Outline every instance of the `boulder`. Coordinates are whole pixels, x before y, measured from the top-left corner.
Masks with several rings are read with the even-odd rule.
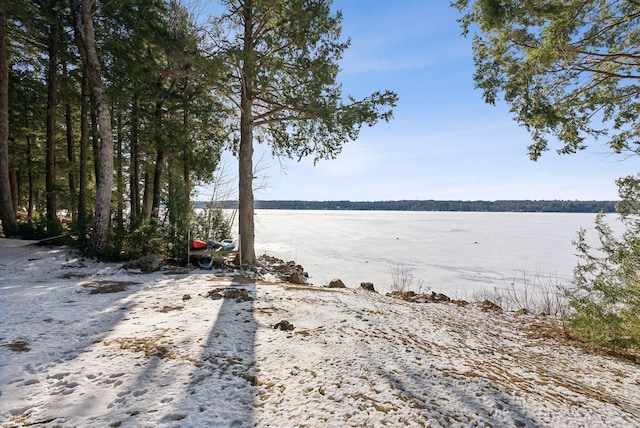
[[[502,307],[486,299],[479,303],[479,305],[480,309],[486,312],[489,311],[498,312],[502,312]]]
[[[373,292],[377,292],[376,291],[374,287],[374,284],[370,282],[362,282],[360,286],[362,289]]]
[[[224,297],[221,293],[222,290],[218,289],[214,290],[212,290],[207,293],[206,297],[209,297],[214,300],[219,300],[223,298]]]
[[[287,321],[285,320],[283,320],[273,326],[274,329],[279,329],[285,331],[291,331],[295,329],[295,326]]]
[[[288,278],[288,282],[295,284],[305,284],[306,282],[306,278],[302,272],[298,271],[295,271],[290,274]]]
[[[341,279],[333,279],[329,284],[327,287],[330,288],[346,288],[346,286]]]
[[[213,300],[219,300],[223,298],[224,297],[221,293],[217,292],[219,293],[212,293],[208,296]]]
[[[257,258],[255,272],[261,276],[273,275],[282,281],[297,284],[306,284],[309,276],[302,266],[293,261],[286,262],[282,260],[268,255],[264,255]]]
[[[449,297],[442,293],[438,293],[432,292],[432,295],[431,300],[435,302],[450,302],[451,300]]]
[[[444,302],[450,302],[451,300],[451,298],[446,295],[443,294],[439,292],[437,296],[439,301]]]
[[[140,271],[144,273],[148,273],[156,271],[160,268],[161,262],[160,257],[155,254],[149,254],[139,259],[131,261],[127,263],[122,267],[125,269],[140,269]]]
[[[253,301],[253,299],[250,295],[248,289],[240,288],[226,288],[223,293],[224,298],[231,299],[236,299],[237,302],[248,301]]]

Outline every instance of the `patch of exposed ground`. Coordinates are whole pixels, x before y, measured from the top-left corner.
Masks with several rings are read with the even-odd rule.
[[[126,291],[129,286],[140,284],[138,282],[122,281],[115,281],[103,280],[101,281],[96,281],[88,283],[82,284],[83,287],[90,288],[91,290],[89,294],[105,294],[121,292]]]

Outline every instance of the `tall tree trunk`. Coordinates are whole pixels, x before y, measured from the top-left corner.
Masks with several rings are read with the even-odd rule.
[[[168,216],[169,220],[169,224],[173,226],[177,225],[179,216],[179,209],[178,196],[179,198],[178,184],[175,179],[175,175],[173,166],[171,161],[168,161],[167,174],[167,193],[168,191],[167,200]]]
[[[154,135],[156,150],[156,157],[154,173],[152,210],[151,214],[153,218],[157,218],[159,213],[162,184],[162,177],[164,166],[164,142],[161,134],[162,130],[162,110],[163,106],[161,101],[156,102],[155,117],[155,135]],[[158,88],[161,88],[162,84],[159,80],[158,84]]]
[[[243,16],[244,22],[244,45],[243,49],[245,55],[242,72],[241,110],[240,127],[239,168],[239,201],[238,212],[240,243],[240,255],[242,263],[255,264],[254,233],[254,205],[253,182],[253,95],[253,20],[253,5],[251,0],[247,0],[244,4]]]
[[[93,159],[94,173],[96,188],[98,185],[100,174],[100,141],[98,131],[98,126],[97,109],[93,95],[90,88],[89,92],[90,92],[92,104],[91,103],[92,107],[90,111],[91,125],[91,140]]]
[[[153,184],[152,175],[150,172],[151,167],[147,158],[144,164],[144,187],[142,205],[142,214],[145,219],[150,219],[152,212],[152,206]]]
[[[130,182],[130,188],[131,222],[132,227],[137,227],[141,213],[140,204],[139,160],[139,145],[138,138],[139,130],[138,123],[139,119],[138,114],[139,109],[138,102],[139,104],[138,96],[134,94],[134,98],[132,103],[131,118],[130,156],[130,166],[129,170]]]
[[[238,211],[240,242],[241,259],[243,263],[254,264],[255,260],[254,235],[254,205],[253,182],[253,160],[252,131],[251,125],[246,113],[242,113],[241,118],[241,135],[239,151],[239,204]]]
[[[0,218],[5,236],[9,237],[14,236],[18,233],[18,228],[11,196],[11,189],[9,175],[8,137],[9,129],[8,106],[8,91],[9,75],[8,71],[7,26],[6,16],[4,10],[0,10]]]
[[[117,227],[119,232],[124,231],[124,187],[125,189],[123,171],[123,124],[122,111],[118,105],[116,116],[116,136],[117,140],[116,143],[117,147],[116,162],[116,183],[117,205]]]
[[[57,73],[59,46],[59,23],[57,7],[57,0],[50,0],[52,21],[49,27],[48,42],[48,60],[47,83],[48,87],[47,102],[46,125],[46,217],[49,229],[55,227],[57,220],[56,155],[56,125],[57,103],[57,94],[58,78]]]
[[[72,221],[77,221],[77,212],[76,205],[77,207],[76,188],[76,166],[74,142],[71,107],[71,104],[68,100],[65,104],[65,117],[66,131],[67,149],[68,171],[68,181],[70,197],[70,209],[72,216]]]
[[[183,155],[183,178],[188,194],[191,195],[191,188],[190,175],[191,165],[190,167],[191,151],[189,133],[189,117],[187,103],[186,103],[183,113],[183,132],[185,136],[185,139]]]
[[[27,221],[31,221],[33,217],[34,205],[34,197],[35,199],[34,190],[33,165],[32,154],[32,137],[28,135],[26,138],[26,156],[27,164],[28,186],[28,196],[27,217]]]
[[[20,196],[19,191],[21,184],[20,179],[19,172],[18,168],[9,168],[9,172],[11,191],[11,197],[13,208],[14,215],[17,216],[18,209],[19,205]]]
[[[151,211],[151,217],[158,219],[160,205],[162,182],[162,175],[164,167],[164,151],[160,148],[157,149],[154,171],[153,180],[153,193]]]
[[[104,254],[108,246],[109,226],[113,179],[113,141],[111,119],[107,98],[101,75],[101,69],[95,41],[95,32],[92,17],[92,10],[95,5],[95,0],[72,0],[73,10],[74,10],[76,42],[88,75],[92,96],[98,117],[98,128],[100,139],[100,166],[97,178],[96,205],[95,206],[93,226],[91,234],[90,249],[99,256]]]
[[[87,225],[87,207],[88,169],[89,122],[89,112],[90,108],[89,101],[89,81],[85,68],[82,75],[81,92],[80,134],[80,156],[78,204],[78,226],[81,244],[86,243]]]

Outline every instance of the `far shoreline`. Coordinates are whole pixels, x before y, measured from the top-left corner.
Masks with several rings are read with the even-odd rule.
[[[450,212],[520,212],[575,213],[614,213],[617,201],[541,200],[506,200],[486,201],[480,200],[474,201],[452,200],[406,200],[384,201],[317,201],[295,200],[255,200],[254,209],[275,210],[311,210],[344,211],[427,211]],[[214,201],[213,206],[225,209],[232,209],[237,207],[237,201],[225,200],[227,201]],[[203,208],[212,202],[202,201],[195,201],[196,208]]]

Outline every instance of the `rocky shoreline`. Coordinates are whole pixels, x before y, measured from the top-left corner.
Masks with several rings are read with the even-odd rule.
[[[243,265],[242,269],[231,260],[220,259],[215,266],[221,274],[240,273],[271,282],[280,282],[298,285],[309,285],[309,274],[301,265],[294,261],[287,261],[265,254],[258,257],[255,266]],[[461,306],[466,306],[469,302],[457,299],[452,299],[447,295],[433,291],[420,293],[410,290],[395,290],[385,294],[385,296],[414,303],[451,303]],[[341,279],[335,278],[320,288],[348,288]],[[502,310],[499,306],[492,302],[486,300],[480,303],[484,309],[496,311]],[[375,285],[371,282],[360,282],[360,289],[376,293]]]

